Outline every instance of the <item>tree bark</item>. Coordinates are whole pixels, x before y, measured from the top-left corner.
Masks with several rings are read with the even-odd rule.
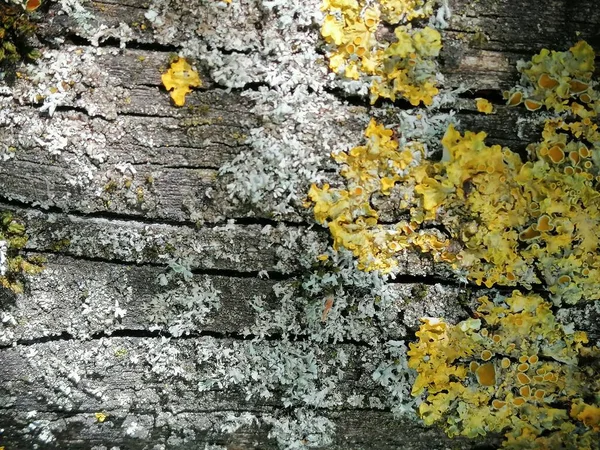
[[[288,393],[287,381],[273,386],[270,397],[248,396],[249,383],[214,381],[246,367],[242,356],[256,351],[269,369],[268,355],[281,349],[302,355],[314,347],[323,371],[337,370],[326,361],[342,347],[349,360],[332,390],[370,398],[384,395],[371,376],[379,361],[365,359],[390,340],[413,340],[421,316],[445,317],[454,323],[471,315],[476,298],[487,290],[465,285],[421,254],[405,253],[401,273],[391,285],[398,298],[395,307],[397,330],[376,330],[372,336],[313,344],[307,337],[286,341],[280,333],[259,340],[252,330],[261,312],[251,304],[260,296],[274,316],[281,304],[272,287],[302,278],[301,253],[311,246],[327,248],[328,230],[315,226],[309,210],[296,201],[281,213],[267,199],[258,207],[233,197],[227,187],[233,175],[218,172],[240,155],[257,156],[247,139],[256,130],[273,126],[256,107],[256,94],[276,87],[269,78],[284,58],[275,50],[261,55],[276,22],[285,14],[259,0],[238,0],[216,7],[208,1],[168,2],[163,20],[185,20],[171,36],[156,32],[146,13],[160,3],[142,4],[135,0],[103,0],[82,3],[82,10],[50,1],[39,13],[37,40],[48,56],[11,86],[0,85],[0,207],[22,220],[29,238],[23,253],[46,257],[45,271],[27,278],[23,294],[0,290],[0,309],[15,320],[0,323],[0,446],[7,450],[33,448],[156,449],[269,449],[283,446],[271,432],[271,418],[292,417],[304,402]],[[444,32],[440,66],[444,89],[467,88],[451,106],[464,129],[488,132],[487,144],[501,144],[519,152],[539,136],[540,128],[523,121],[524,111],[505,106],[500,93],[518,82],[517,59],[528,59],[543,48],[565,50],[580,37],[597,46],[600,9],[594,0],[570,1],[449,0],[452,15]],[[481,439],[448,438],[439,427],[426,427],[415,418],[400,418],[374,401],[356,407],[348,403],[309,409],[335,424],[334,440],[320,449],[386,449],[499,448],[502,438],[491,434]],[[370,106],[363,96],[343,94],[322,71],[315,76],[323,91],[306,93],[321,110],[307,114],[307,123],[298,124],[296,138],[322,159],[316,173],[325,182],[340,183],[329,157],[332,148],[359,145],[368,114],[384,114],[384,106]],[[197,54],[202,87],[187,96],[185,107],[175,108],[160,81],[172,54],[189,47],[192,34],[198,46],[216,58],[261,61],[262,69],[246,68],[245,81],[232,87],[218,78],[218,66]],[[171,261],[184,261],[192,272],[187,281],[204,293],[218,292],[220,307],[209,309],[188,333],[180,336],[156,325],[157,314],[174,321],[175,311],[152,309],[154,300],[175,290],[179,300],[189,294],[185,283],[163,286],[157,281]],[[600,339],[598,305],[588,304],[560,309],[565,322],[574,321],[594,340]],[[64,93],[51,117],[31,92],[63,83]],[[294,28],[299,42],[319,42],[319,25],[315,22]],[[380,206],[384,222],[398,220],[396,206],[384,198]],[[475,109],[475,97],[484,97],[494,104],[495,114],[483,115]],[[198,389],[204,380],[215,382],[209,389]],[[317,0],[303,6],[318,10]]]

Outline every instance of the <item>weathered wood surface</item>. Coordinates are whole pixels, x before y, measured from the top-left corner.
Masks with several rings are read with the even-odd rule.
[[[39,31],[40,41],[54,52],[51,58],[66,57],[64,79],[74,81],[52,118],[40,112],[40,102],[31,95],[31,78],[18,79],[14,87],[0,91],[0,144],[16,149],[7,159],[0,154],[0,208],[15,211],[25,222],[30,238],[25,251],[48,257],[47,270],[28,281],[24,295],[0,294],[0,307],[14,318],[14,323],[0,323],[0,442],[7,450],[33,448],[204,448],[205,444],[229,449],[278,448],[264,423],[245,425],[230,434],[224,431],[228,415],[278,416],[305,404],[295,397],[284,407],[282,401],[291,387],[272,381],[273,398],[247,397],[246,381],[200,391],[197,384],[213,378],[216,368],[234,371],[252,344],[263,359],[278,346],[296,346],[300,355],[311,352],[306,339],[290,344],[278,335],[253,343],[254,334],[245,334],[259,319],[251,301],[262,294],[274,315],[279,305],[272,286],[302,272],[295,256],[314,241],[326,248],[328,233],[311,225],[309,213],[296,202],[289,211],[276,216],[234,200],[226,190],[231,175],[218,176],[219,169],[241,154],[254,154],[246,139],[253,129],[274,127],[265,111],[255,111],[251,93],[273,85],[260,70],[249,73],[247,83],[231,90],[212,80],[209,64],[199,64],[204,87],[188,96],[185,108],[174,108],[159,81],[170,57],[190,35],[186,27],[198,28],[200,42],[224,58],[243,58],[262,51],[274,26],[274,15],[259,1],[240,1],[222,21],[201,1],[194,16],[178,17],[176,1],[171,6],[182,30],[168,39],[156,36],[144,15],[150,6],[133,0],[103,0],[84,5],[94,15],[86,27],[51,2]],[[545,48],[567,48],[577,36],[594,42],[600,21],[600,11],[594,0],[569,1],[450,0],[452,15],[444,35],[441,69],[445,88],[467,87],[456,112],[463,129],[487,130],[490,141],[520,150],[539,135],[535,127],[522,125],[520,111],[503,106],[500,93],[518,81],[515,63]],[[482,440],[448,439],[440,429],[420,427],[414,420],[396,420],[389,410],[371,403],[356,408],[345,402],[350,394],[376,398],[382,392],[370,377],[379,362],[363,357],[390,339],[410,338],[421,316],[441,316],[456,321],[466,317],[478,290],[469,290],[461,306],[456,300],[467,289],[426,258],[408,253],[396,285],[395,330],[381,330],[370,340],[319,343],[322,360],[342,347],[349,356],[348,365],[335,383],[341,402],[314,408],[337,426],[331,449],[389,449],[496,448],[500,441],[493,436]],[[310,94],[314,104],[297,107],[306,113],[305,122],[293,124],[298,140],[320,157],[322,180],[338,180],[328,159],[331,150],[348,148],[359,143],[369,112],[377,114],[377,108],[353,96],[346,98],[319,74],[325,90]],[[220,291],[220,309],[210,311],[188,336],[176,336],[157,326],[151,302],[170,289],[156,282],[168,261],[187,259],[196,285]],[[593,339],[599,339],[598,310],[591,305],[559,311],[566,322],[580,322]],[[118,28],[123,21],[130,26],[126,47],[120,50],[118,37],[103,42],[98,30]],[[490,98],[496,113],[487,117],[475,111],[474,96]],[[276,67],[278,55],[266,53],[261,60],[265,67]],[[226,39],[222,29],[234,20],[236,39]],[[313,25],[296,32],[317,37],[318,27]],[[430,286],[420,301],[412,301],[423,284]],[[99,424],[95,414],[104,411],[109,417]],[[312,379],[319,388],[328,374]],[[383,220],[395,219],[391,205]],[[117,307],[128,311],[121,318]]]

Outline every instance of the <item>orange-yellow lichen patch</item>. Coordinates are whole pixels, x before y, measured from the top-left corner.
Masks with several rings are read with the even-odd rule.
[[[556,145],[554,146],[548,150],[548,156],[553,163],[558,164],[565,160],[563,159],[565,158],[564,151],[558,146]]]
[[[571,417],[583,422],[587,427],[592,428],[596,432],[600,432],[600,407],[594,405],[590,405],[580,401],[573,403],[570,413]]]
[[[506,93],[504,97],[509,98],[518,93],[524,96],[525,107],[530,110],[536,110],[543,106],[557,112],[561,112],[572,108],[578,96],[588,106],[584,107],[579,106],[574,109],[578,115],[585,116],[590,111],[598,112],[598,95],[591,87],[591,79],[594,68],[594,52],[591,46],[584,41],[580,41],[565,52],[551,51],[544,49],[529,62],[523,64],[519,70],[523,73],[526,85],[524,90],[521,85]],[[509,102],[509,105],[516,106],[518,102]],[[528,92],[525,97],[523,92]]]
[[[547,232],[552,231],[555,227],[551,224],[551,220],[550,216],[546,215],[543,215],[538,218],[536,227],[537,231],[542,232]]]
[[[334,72],[355,80],[365,76],[371,78],[371,101],[374,102],[380,97],[392,99],[403,97],[415,106],[421,103],[430,105],[438,91],[436,87],[435,60],[441,48],[441,38],[438,31],[429,27],[414,31],[408,26],[398,24],[412,18],[429,16],[432,11],[433,0],[381,0],[377,2],[357,1],[340,1],[324,0],[322,10],[326,13],[321,29],[321,34],[330,47],[328,54],[330,67]],[[393,26],[396,40],[392,42],[378,38],[376,31],[382,23]],[[419,9],[413,9],[413,5],[419,5]]]
[[[516,106],[522,103],[523,99],[523,93],[518,91],[515,91],[509,95],[507,101],[507,105],[512,106]]]
[[[485,363],[479,367],[476,371],[476,377],[479,384],[483,386],[491,386],[495,385],[496,381],[496,373],[495,368],[493,363]]]
[[[518,407],[523,405],[527,402],[526,401],[523,397],[517,397],[513,399],[512,403],[516,406]]]
[[[41,0],[27,0],[25,7],[26,11],[34,11],[40,7],[42,3]]]
[[[550,305],[535,294],[524,295],[516,291],[509,297],[479,298],[478,319],[469,319],[452,326],[438,319],[426,319],[417,334],[418,342],[409,344],[409,367],[418,372],[413,387],[413,396],[426,392],[418,411],[426,424],[441,423],[450,436],[461,435],[473,437],[490,432],[504,433],[506,440],[503,446],[510,448],[544,449],[548,442],[560,442],[565,439],[575,439],[573,448],[590,450],[589,442],[597,438],[599,405],[584,405],[579,398],[592,398],[600,392],[600,382],[590,370],[578,367],[578,357],[583,356],[598,355],[598,349],[584,345],[585,336],[565,329],[554,317]],[[504,340],[499,344],[490,339],[483,339],[480,331],[492,327]],[[492,359],[480,365],[476,361],[485,350],[495,354]],[[538,354],[547,358],[537,370],[540,375],[529,376],[533,369],[529,364],[540,364]],[[511,360],[519,360],[520,364],[511,364]],[[515,318],[519,318],[521,325],[517,326]]]
[[[476,101],[476,106],[478,111],[486,114],[490,114],[493,113],[493,106],[487,99],[481,98],[477,98]]]
[[[543,400],[545,396],[546,393],[545,392],[543,389],[537,389],[534,395],[537,400]]]
[[[517,379],[520,384],[528,384],[532,381],[531,380],[526,374],[522,373],[518,373],[517,375]]]
[[[189,63],[183,58],[179,58],[172,63],[168,71],[161,76],[162,83],[168,91],[171,91],[171,96],[176,106],[183,106],[185,103],[185,95],[191,91],[190,87],[200,87],[202,84],[197,72],[193,70]]]
[[[539,78],[538,81],[538,85],[544,89],[552,89],[558,86],[559,82],[555,79],[551,77],[546,73],[542,73]]]
[[[492,406],[497,409],[500,409],[506,405],[506,402],[496,399],[495,398],[492,402]]]
[[[530,396],[531,392],[531,388],[528,386],[522,386],[519,390],[520,395],[525,398]]]
[[[531,99],[526,99],[524,102],[526,108],[530,111],[535,111],[541,108],[543,104],[539,101]]]
[[[594,184],[600,177],[600,158],[590,157],[600,152],[600,134],[594,122],[584,120],[572,123],[557,119],[545,122],[542,142],[527,147],[532,160],[523,162],[519,156],[508,149],[485,144],[485,133],[459,132],[450,125],[443,139],[444,155],[440,162],[423,161],[423,146],[411,141],[401,148],[390,130],[372,121],[365,132],[369,143],[335,155],[335,159],[342,165],[341,174],[347,180],[348,190],[311,187],[309,195],[315,206],[315,219],[328,226],[333,235],[336,248],[346,247],[359,258],[360,267],[366,270],[394,271],[400,251],[409,248],[432,254],[435,261],[445,262],[478,284],[490,287],[496,284],[529,286],[547,280],[557,280],[556,272],[569,273],[569,282],[551,284],[548,288],[555,302],[575,303],[581,299],[600,300],[600,194]],[[375,194],[389,195],[398,184],[405,193],[401,206],[410,212],[410,221],[387,227],[377,225],[378,213],[372,207],[371,196]],[[441,222],[447,231],[446,238],[433,230],[422,231],[418,228],[431,221]],[[583,164],[576,154],[586,159]]]
[[[485,361],[489,361],[492,358],[493,354],[491,351],[486,349],[481,352],[481,359]]]

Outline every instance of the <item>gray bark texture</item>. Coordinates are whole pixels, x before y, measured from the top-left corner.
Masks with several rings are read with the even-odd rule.
[[[359,449],[499,449],[503,438],[492,434],[478,439],[448,438],[441,428],[425,426],[416,416],[397,415],[386,398],[392,389],[375,382],[373,374],[386,358],[394,363],[393,342],[414,342],[420,316],[443,317],[453,324],[470,316],[477,297],[490,291],[458,280],[425,255],[407,252],[388,291],[395,301],[378,322],[353,310],[340,319],[353,331],[316,332],[303,317],[322,313],[306,297],[288,298],[282,288],[297,287],[312,269],[304,254],[317,255],[328,247],[329,231],[315,224],[310,210],[301,205],[312,180],[340,184],[337,166],[329,157],[332,150],[345,150],[360,144],[369,117],[381,117],[409,106],[369,105],[368,98],[328,75],[316,15],[320,2],[212,1],[63,0],[45,2],[37,13],[36,43],[43,51],[39,62],[20,67],[16,82],[0,86],[0,210],[9,211],[23,223],[29,238],[22,254],[46,258],[44,271],[26,278],[23,293],[0,290],[0,384],[0,447],[10,450],[35,448],[88,449],[261,449],[294,448]],[[442,30],[443,49],[439,60],[443,91],[459,90],[452,103],[438,109],[439,114],[453,114],[462,129],[487,131],[489,144],[500,144],[521,152],[541,131],[525,119],[525,110],[506,107],[500,93],[518,82],[516,63],[546,48],[565,50],[580,38],[599,45],[600,13],[596,0],[449,0],[448,26]],[[185,107],[175,107],[160,80],[172,55],[179,52],[195,63],[204,85],[187,95]],[[556,314],[587,332],[592,342],[600,338],[598,304],[590,303],[561,308]],[[376,199],[384,223],[402,218],[393,198]],[[494,115],[477,113],[474,98],[486,98],[494,104]],[[266,151],[274,145],[281,146],[281,160]],[[337,317],[334,309],[325,325],[333,327]],[[401,373],[393,383],[409,383]],[[255,169],[256,183],[244,174]]]

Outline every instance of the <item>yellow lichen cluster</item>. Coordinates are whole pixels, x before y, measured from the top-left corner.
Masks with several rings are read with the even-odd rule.
[[[320,33],[332,47],[329,53],[329,66],[335,72],[355,80],[365,76],[371,77],[371,102],[375,102],[379,97],[388,98],[393,101],[398,97],[405,98],[415,106],[422,102],[426,105],[430,105],[438,91],[436,87],[435,60],[441,48],[441,38],[438,31],[429,27],[415,31],[408,26],[398,25],[399,22],[427,16],[432,13],[432,0],[380,0],[376,2],[369,2],[354,0],[324,0],[322,9],[326,14]],[[381,22],[396,26],[394,31],[395,39],[392,43],[382,39],[378,34]]]
[[[580,41],[565,52],[560,52],[544,49],[529,62],[520,65],[519,69],[522,74],[522,84],[504,93],[507,103],[513,107],[523,103],[528,110],[535,111],[543,107],[556,112],[570,111],[575,115],[582,118],[594,116],[600,111],[600,103],[598,95],[592,87],[592,77],[594,70],[594,60],[595,56],[593,48],[586,41]]]
[[[197,72],[193,70],[189,63],[183,58],[179,58],[172,63],[168,71],[161,76],[162,83],[168,91],[171,91],[171,96],[176,106],[183,106],[185,103],[185,95],[191,91],[190,87],[198,87],[203,86]]]
[[[558,323],[551,310],[551,305],[535,294],[524,295],[515,290],[509,298],[499,297],[493,300],[484,296],[479,299],[478,318],[465,320],[454,326],[437,319],[426,319],[417,334],[419,342],[410,344],[409,366],[418,372],[412,392],[416,397],[426,391],[427,395],[419,408],[420,414],[426,424],[442,423],[449,436],[461,435],[472,437],[493,432],[505,432],[505,447],[523,449],[547,449],[554,448],[591,449],[597,443],[600,419],[600,382],[593,369],[578,366],[578,358],[598,356],[598,349],[587,346],[587,335],[583,332],[574,332]]]
[[[315,204],[315,216],[318,222],[328,224],[336,245],[352,250],[363,269],[389,272],[395,268],[398,252],[408,247],[431,253],[436,260],[450,263],[453,269],[481,285],[522,285],[545,284],[555,302],[575,303],[581,299],[594,300],[600,298],[600,193],[597,189],[600,179],[600,133],[591,117],[575,121],[559,118],[547,120],[542,135],[542,141],[528,146],[530,161],[523,162],[519,155],[506,148],[485,145],[485,133],[459,132],[450,125],[443,139],[444,155],[440,163],[420,159],[422,145],[416,142],[401,150],[391,137],[392,131],[372,122],[369,127],[367,147],[357,147],[334,158],[343,165],[341,173],[348,180],[349,190],[312,187],[308,196]],[[410,211],[410,221],[386,227],[377,224],[378,214],[370,205],[373,193],[389,194],[393,187],[402,195],[401,208]],[[440,233],[419,231],[427,223],[443,224],[447,238],[440,237]],[[578,58],[578,66],[593,70],[593,61]],[[588,114],[595,114],[594,108],[586,108]]]
[[[476,101],[476,107],[478,111],[486,114],[490,114],[493,113],[493,106],[487,99],[481,98],[477,98]]]
[[[321,188],[312,184],[308,195],[314,206],[315,219],[320,223],[328,226],[334,241],[335,250],[341,247],[351,250],[359,259],[359,268],[369,271],[374,270],[389,272],[398,264],[394,256],[400,251],[411,246],[415,246],[427,252],[432,245],[445,246],[443,242],[436,242],[435,234],[419,233],[412,233],[418,224],[401,222],[392,227],[384,227],[377,224],[379,216],[377,211],[370,206],[371,195],[377,194],[388,195],[392,187],[409,173],[410,169],[419,165],[423,152],[422,144],[413,142],[400,149],[392,131],[372,119],[365,132],[367,140],[366,145],[356,147],[347,152],[342,152],[333,156],[336,161],[344,165],[341,174],[347,181],[348,189],[331,188],[327,183]]]

